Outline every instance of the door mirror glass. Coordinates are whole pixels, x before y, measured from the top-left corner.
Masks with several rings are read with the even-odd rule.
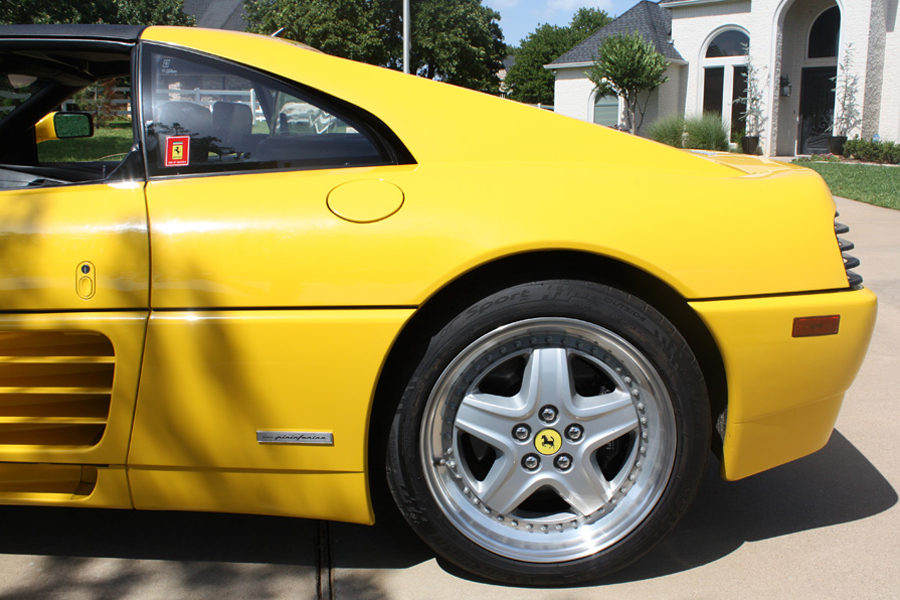
[[[92,117],[89,113],[79,112],[52,112],[39,121],[35,127],[37,144],[49,140],[83,138],[92,137],[94,128]]]
[[[57,112],[52,115],[57,139],[85,138],[93,136],[93,122],[90,113],[72,112]]]

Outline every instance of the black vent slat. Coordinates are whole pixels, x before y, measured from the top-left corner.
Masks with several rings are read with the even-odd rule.
[[[851,255],[847,254],[842,254],[843,259],[845,268],[848,271],[859,266],[861,262],[857,258]]]
[[[860,265],[860,260],[846,252],[855,248],[854,244],[848,240],[842,238],[837,236],[849,233],[850,229],[847,225],[840,223],[834,220],[834,229],[847,276],[849,286],[854,289],[859,288],[863,282],[863,277],[851,270]],[[839,213],[835,213],[835,218],[839,217]]]

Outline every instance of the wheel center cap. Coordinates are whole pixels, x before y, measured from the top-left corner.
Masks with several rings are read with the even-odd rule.
[[[548,428],[541,431],[535,436],[534,445],[536,450],[543,455],[552,455],[559,451],[560,447],[561,447],[562,437],[557,431]]]

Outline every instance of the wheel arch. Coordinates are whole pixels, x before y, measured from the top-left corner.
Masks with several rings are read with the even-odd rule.
[[[380,469],[371,468],[382,463],[386,447],[387,433],[405,383],[428,347],[431,337],[455,316],[482,298],[514,285],[549,279],[571,279],[607,285],[620,289],[645,301],[668,318],[685,338],[697,358],[705,378],[711,406],[712,450],[721,458],[722,437],[715,432],[716,422],[727,406],[727,384],[724,365],[719,348],[709,330],[683,297],[665,282],[634,266],[608,257],[575,251],[555,250],[524,253],[505,257],[477,267],[445,285],[422,304],[394,341],[376,386],[368,427],[368,467],[370,488],[378,510],[378,496],[388,495]]]

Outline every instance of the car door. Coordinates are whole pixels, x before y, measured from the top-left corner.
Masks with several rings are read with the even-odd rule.
[[[144,184],[139,152],[106,158],[93,142],[103,136],[66,141],[76,154],[66,159],[44,156],[43,150],[56,142],[44,142],[35,152],[6,153],[0,166],[0,420],[0,494],[5,502],[81,503],[114,506],[130,506],[125,469],[149,308],[149,249]],[[45,60],[74,78],[79,67],[102,55],[107,66],[120,60],[127,70],[128,54],[120,43],[108,56],[103,45],[95,42],[82,54],[75,42],[55,53],[44,50],[30,52],[41,40],[31,40],[25,51],[18,47],[17,82],[34,79],[26,69],[46,74]],[[27,92],[21,92],[17,104],[0,114],[4,120],[35,109]],[[132,144],[134,135],[126,129],[125,148]],[[128,161],[129,169],[116,169]]]
[[[142,62],[143,123],[149,175],[147,194],[152,254],[152,311],[129,463],[129,476],[137,508],[187,508],[370,520],[364,493],[337,493],[365,489],[365,448],[368,405],[384,355],[412,310],[313,306],[302,291],[316,289],[340,295],[332,282],[320,276],[335,256],[346,266],[334,269],[335,281],[367,266],[341,248],[351,238],[368,238],[370,244],[379,243],[379,225],[402,207],[403,193],[396,179],[412,168],[400,165],[353,112],[311,90],[229,62],[160,45],[145,44]],[[348,185],[360,187],[369,212],[343,204],[336,190]],[[342,209],[356,221],[336,215]]]

